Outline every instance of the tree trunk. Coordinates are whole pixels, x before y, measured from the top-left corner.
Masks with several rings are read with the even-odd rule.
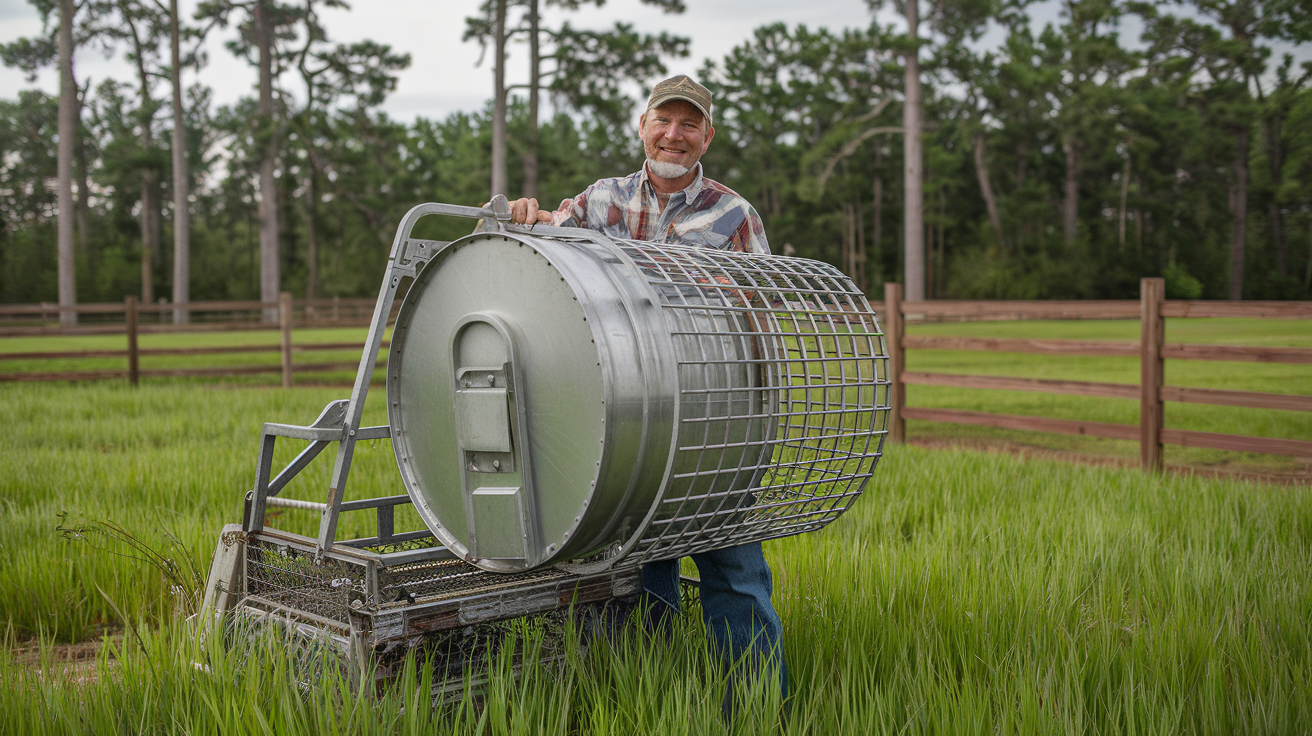
[[[1234,181],[1231,197],[1233,220],[1230,261],[1229,300],[1242,300],[1247,220],[1248,176],[1248,154],[1249,134],[1247,129],[1241,129],[1236,136],[1236,151],[1233,165],[1234,173]]]
[[[171,72],[173,129],[172,136],[173,195],[174,199],[173,218],[174,260],[172,298],[174,304],[173,323],[179,325],[189,323],[189,300],[190,258],[189,175],[186,152],[181,78],[180,27],[177,0],[170,0]]]
[[[922,99],[918,57],[918,0],[905,0],[904,5],[909,37],[915,46],[905,56],[905,97],[903,121],[904,133],[904,204],[905,300],[920,301],[925,298],[925,264],[921,129],[922,113]]]
[[[925,225],[925,239],[927,255],[926,262],[926,298],[930,299],[934,298],[935,292],[935,261],[934,256],[935,252],[934,231],[933,225],[927,222]]]
[[[540,82],[539,0],[528,0],[530,68],[529,79],[528,124],[526,138],[526,149],[522,158],[524,171],[523,196],[533,198],[538,197],[538,169]]]
[[[1144,215],[1142,207],[1136,207],[1134,214],[1135,228],[1136,256],[1142,259],[1143,251]],[[1138,191],[1142,192],[1142,184],[1140,180],[1140,188]]]
[[[855,228],[856,236],[855,276],[858,288],[864,293],[868,290],[867,265],[867,255],[863,213],[864,207],[858,195],[853,204],[856,220]]]
[[[1005,252],[1006,246],[996,200],[990,183],[985,156],[985,136],[983,132],[978,132],[974,138],[974,156],[980,190],[985,202],[990,221],[1000,248]]]
[[[1267,118],[1263,127],[1266,146],[1272,192],[1268,208],[1268,216],[1273,248],[1276,260],[1277,272],[1282,276],[1287,274],[1287,248],[1285,240],[1283,217],[1278,200],[1278,194],[1282,180],[1283,162],[1283,152],[1281,147],[1282,121],[1272,116]]]
[[[308,170],[305,185],[305,212],[308,270],[306,293],[306,299],[315,299],[317,295],[318,269],[318,247],[316,223],[316,199],[317,195],[315,185],[317,170],[311,165]]]
[[[876,147],[876,153],[875,166],[876,170],[873,179],[873,247],[874,259],[879,266],[879,272],[882,279],[882,225],[883,193],[882,170],[882,148]]]
[[[1130,170],[1130,159],[1128,155],[1124,159],[1121,177],[1121,183],[1118,232],[1118,251],[1123,252],[1125,247],[1126,239],[1126,230],[1128,195]]]
[[[1063,213],[1063,231],[1065,243],[1069,246],[1073,244],[1076,238],[1078,223],[1078,172],[1079,158],[1078,143],[1070,135],[1063,142],[1063,148],[1065,155],[1065,167]]]
[[[142,232],[141,275],[141,302],[147,305],[153,303],[153,268],[158,247],[158,205],[154,171],[143,171],[142,182],[140,225]]]
[[[272,59],[273,31],[269,0],[258,0],[253,8],[256,40],[259,56],[259,98],[257,111],[261,136],[264,144],[259,173],[260,201],[259,205],[260,261],[260,300],[265,303],[278,301],[280,289],[280,267],[278,243],[277,190],[274,172],[278,149],[278,143],[275,129],[272,87]],[[276,322],[278,318],[277,306],[264,309],[263,317],[265,322]]]
[[[84,90],[78,95],[77,113],[75,121],[75,168],[77,187],[75,207],[76,221],[76,242],[77,252],[84,261],[89,275],[94,280],[95,265],[90,253],[88,216],[89,208],[89,167],[86,152],[86,141],[80,124],[86,90]]]
[[[946,249],[946,231],[947,213],[946,200],[942,192],[940,192],[940,214],[938,232],[938,265],[937,269],[938,280],[934,290],[936,297],[941,298],[945,291],[947,276]]]
[[[492,125],[492,142],[490,195],[507,194],[506,134],[506,91],[505,87],[506,33],[506,5],[508,0],[496,0],[496,18],[494,26],[495,42],[494,73],[494,105]]]
[[[850,277],[854,276],[852,265],[852,228],[854,219],[851,212],[851,204],[844,202],[842,206],[843,224],[840,259],[841,265],[839,269]]]
[[[57,272],[58,302],[61,307],[73,307],[76,301],[74,242],[75,207],[72,189],[74,146],[77,124],[77,90],[73,74],[73,27],[75,10],[73,0],[59,0],[60,25],[58,32],[58,59],[60,74],[60,94],[58,107],[57,198]],[[63,327],[77,324],[76,312],[60,310],[60,323]]]
[[[158,188],[158,173],[147,165],[141,172],[140,218],[142,254],[141,259],[141,301],[146,305],[153,303],[153,267],[160,259],[159,227],[160,213],[160,204]],[[139,119],[142,152],[147,158],[154,147],[153,132],[154,102],[150,94],[150,76],[145,66],[145,50],[130,12],[124,3],[123,12],[131,30],[139,81],[140,106]]]

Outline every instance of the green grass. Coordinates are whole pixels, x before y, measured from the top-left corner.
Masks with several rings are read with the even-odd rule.
[[[965,451],[932,451],[892,447],[854,510],[822,532],[768,543],[794,696],[784,721],[763,687],[744,709],[740,733],[1302,733],[1312,723],[1312,490],[1082,466]],[[518,679],[496,664],[486,709],[464,702],[431,711],[400,686],[377,700],[362,699],[331,676],[302,689],[282,648],[198,651],[173,616],[169,590],[156,570],[61,538],[53,531],[62,518],[113,521],[162,548],[174,534],[188,555],[207,560],[221,525],[236,520],[253,474],[259,425],[262,421],[307,422],[341,390],[146,386],[138,390],[104,385],[0,385],[12,429],[0,455],[0,620],[14,642],[42,631],[46,641],[76,641],[121,624],[117,610],[142,619],[140,645],[132,635],[103,650],[101,666],[64,670],[53,660],[39,666],[0,652],[0,731],[17,733],[696,733],[724,733],[718,714],[722,682],[706,658],[698,622],[689,616],[670,645],[631,637],[614,648],[596,647],[560,671],[531,667]],[[361,447],[348,496],[395,494],[399,485],[389,444],[382,440]],[[286,493],[317,500],[326,484],[328,462]],[[312,530],[312,514],[287,510],[270,523],[301,532]],[[366,533],[368,517],[346,516],[346,534]],[[365,422],[382,422],[381,392],[375,392]],[[297,447],[287,442],[277,460],[289,459]]]

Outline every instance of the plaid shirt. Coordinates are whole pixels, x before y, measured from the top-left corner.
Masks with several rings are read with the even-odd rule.
[[[664,210],[660,209],[655,190],[649,179],[645,163],[638,172],[626,177],[599,180],[574,198],[564,200],[553,214],[552,225],[592,229],[613,237],[663,243],[672,243],[752,253],[769,254],[770,250],[759,215],[744,198],[721,184],[703,176],[699,162],[697,175],[686,189],[672,194]]]

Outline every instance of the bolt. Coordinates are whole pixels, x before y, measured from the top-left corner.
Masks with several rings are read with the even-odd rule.
[[[500,469],[501,465],[500,461],[498,460],[494,460],[493,463],[493,467],[496,469]]]
[[[495,376],[492,374],[488,374],[487,379],[489,385],[494,385],[495,380]]]

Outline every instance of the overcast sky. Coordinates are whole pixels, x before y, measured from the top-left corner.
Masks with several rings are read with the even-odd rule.
[[[465,17],[475,13],[481,0],[355,0],[353,10],[327,10],[322,14],[331,39],[344,42],[370,38],[412,55],[412,66],[400,74],[398,88],[384,106],[391,115],[408,120],[418,115],[437,119],[457,110],[478,110],[491,96],[491,71],[487,63],[477,67],[479,46],[461,41]],[[695,73],[706,58],[720,59],[750,36],[753,29],[773,21],[835,29],[868,25],[870,18],[865,0],[686,0],[687,13],[669,16],[636,0],[609,0],[603,8],[586,7],[574,13],[545,12],[547,24],[567,16],[576,27],[608,27],[618,20],[633,24],[639,31],[653,33],[665,30],[692,38],[690,57],[669,62],[671,73]],[[207,41],[210,63],[199,75],[215,91],[217,104],[229,103],[253,91],[256,70],[231,55],[222,44],[233,32],[217,32]],[[40,19],[27,0],[0,0],[0,43],[41,33]],[[132,82],[134,72],[117,56],[108,60],[98,51],[82,50],[74,59],[79,84],[89,79],[95,84],[110,76]],[[29,84],[20,72],[0,66],[0,98],[11,98]],[[507,67],[511,83],[525,80],[528,56],[522,44],[513,46]],[[1057,0],[1045,0],[1030,9],[1036,26],[1057,19]],[[41,74],[36,84],[53,94],[57,91],[57,77],[53,70]],[[1123,32],[1130,43],[1137,39],[1137,24],[1127,21]],[[184,15],[193,13],[197,0],[179,0]],[[993,45],[1002,39],[997,31],[985,36],[984,45]],[[897,17],[887,10],[879,16],[882,23],[897,23]],[[1299,58],[1312,58],[1312,48],[1297,49]],[[195,82],[195,72],[188,72],[183,83]]]
[[[412,66],[400,74],[398,87],[384,108],[399,118],[442,117],[454,111],[478,109],[491,97],[491,71],[487,62],[477,68],[479,46],[461,41],[465,17],[475,13],[481,0],[355,0],[352,10],[325,10],[323,16],[331,39],[342,42],[369,38],[412,55]],[[567,16],[576,27],[608,27],[618,20],[633,24],[639,31],[653,33],[665,30],[692,38],[690,57],[669,62],[672,73],[694,73],[706,58],[721,59],[760,26],[775,21],[835,29],[868,25],[870,18],[865,0],[686,0],[687,13],[669,16],[636,0],[610,0],[601,8],[589,6],[575,12],[546,11],[546,23]],[[221,43],[232,35],[230,30],[208,40],[210,63],[199,75],[215,91],[218,104],[230,102],[254,89],[255,70],[229,53]],[[0,43],[41,32],[38,14],[25,0],[0,0]],[[79,83],[89,78],[95,83],[109,76],[131,81],[133,72],[120,58],[106,59],[97,51],[79,51],[75,61]],[[22,73],[0,66],[0,97],[13,98],[19,89],[29,86]],[[527,77],[527,52],[522,44],[516,44],[506,67],[513,83]],[[57,76],[52,70],[43,73],[36,84],[54,94],[57,90]],[[179,0],[185,16],[194,11],[196,0]],[[880,19],[892,23],[896,17],[890,13]],[[196,79],[192,72],[186,82]]]

